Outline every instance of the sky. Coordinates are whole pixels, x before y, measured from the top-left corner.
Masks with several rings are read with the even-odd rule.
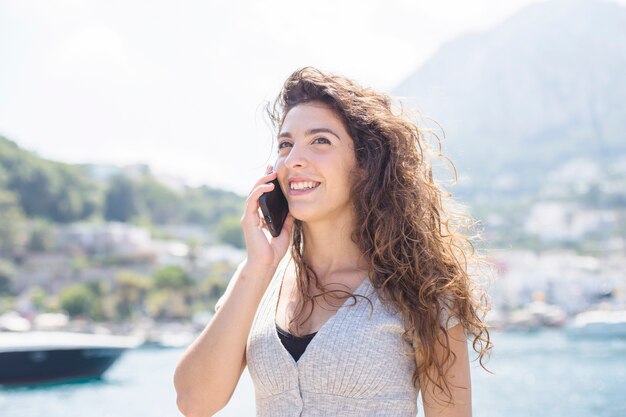
[[[440,0],[432,1],[388,0],[319,0],[312,2],[273,0],[255,1],[71,0],[0,0],[0,134],[45,158],[71,163],[148,164],[156,174],[172,176],[194,186],[202,184],[225,188],[245,196],[275,157],[273,133],[263,113],[264,104],[274,99],[287,76],[296,69],[308,65],[350,77],[364,85],[388,92],[411,74],[444,43],[466,33],[487,30],[536,0]]]

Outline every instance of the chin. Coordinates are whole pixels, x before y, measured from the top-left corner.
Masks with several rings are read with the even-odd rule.
[[[310,222],[315,219],[313,218],[316,217],[308,213],[306,213],[302,211],[295,211],[295,212],[290,210],[291,215],[293,216],[295,220],[302,222]]]
[[[314,221],[319,220],[325,216],[321,215],[320,217],[320,210],[313,207],[294,207],[290,206],[289,211],[294,218],[299,221],[308,223]]]

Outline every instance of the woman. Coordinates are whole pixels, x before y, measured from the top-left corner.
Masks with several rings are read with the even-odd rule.
[[[471,334],[481,362],[490,347],[489,335],[481,314],[485,295],[472,289],[467,263],[476,257],[469,239],[453,230],[455,217],[443,208],[442,191],[433,180],[422,131],[405,117],[393,111],[389,97],[361,86],[343,77],[304,67],[290,75],[269,114],[277,128],[277,162],[259,179],[248,196],[241,223],[247,247],[247,258],[237,269],[224,296],[218,301],[214,318],[181,359],[174,378],[179,408],[185,416],[211,416],[227,404],[246,365],[255,384],[257,416],[416,416],[418,394],[421,389],[425,416],[471,416],[470,374],[466,334]],[[258,197],[273,189],[276,178],[288,201],[289,213],[279,237],[271,237],[259,212]]]

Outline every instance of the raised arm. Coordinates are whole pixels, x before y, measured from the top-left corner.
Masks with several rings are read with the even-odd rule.
[[[465,332],[461,324],[458,324],[447,330],[450,342],[451,358],[456,354],[456,359],[453,364],[449,369],[447,374],[454,404],[449,406],[445,401],[446,397],[434,384],[425,382],[421,386],[424,412],[425,417],[472,417],[471,382],[467,342]],[[443,347],[437,345],[437,355],[442,359],[444,354]]]
[[[219,300],[215,314],[208,325],[185,352],[174,373],[174,383],[177,394],[177,405],[182,414],[188,417],[210,417],[228,404],[246,365],[245,351],[247,340],[258,306],[280,262],[287,250],[293,217],[288,216],[280,236],[268,239],[266,228],[258,213],[258,199],[260,195],[272,189],[273,184],[265,184],[277,175],[272,173],[261,178],[248,197],[241,223],[246,243],[247,258],[237,269],[223,297]]]

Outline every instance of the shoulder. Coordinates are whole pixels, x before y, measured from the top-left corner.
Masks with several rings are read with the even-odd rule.
[[[449,293],[447,293],[442,296],[440,300],[439,321],[440,325],[445,329],[449,329],[460,323],[458,315],[458,305],[457,300]]]

